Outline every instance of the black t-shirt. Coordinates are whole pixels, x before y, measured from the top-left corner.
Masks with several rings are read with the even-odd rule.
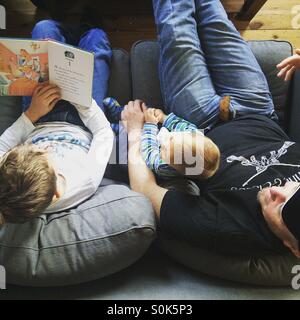
[[[260,256],[260,255],[286,252],[287,250],[282,243],[269,229],[262,214],[261,208],[257,200],[258,191],[265,187],[276,186],[283,186],[288,180],[300,182],[300,146],[290,141],[288,136],[284,132],[275,122],[266,117],[253,115],[239,118],[215,128],[207,134],[219,147],[221,152],[221,162],[219,170],[212,178],[201,183],[201,196],[193,196],[174,191],[168,191],[163,200],[161,211],[161,226],[162,230],[178,238],[191,243],[202,248],[228,254]]]

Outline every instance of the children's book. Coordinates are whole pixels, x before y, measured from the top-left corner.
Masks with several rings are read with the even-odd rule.
[[[94,54],[56,41],[44,40],[38,41],[34,40],[12,39],[0,38],[0,96],[32,96],[34,90],[39,83],[47,81],[61,88],[62,99],[78,104],[87,106],[91,104],[92,100],[93,75],[94,65]]]

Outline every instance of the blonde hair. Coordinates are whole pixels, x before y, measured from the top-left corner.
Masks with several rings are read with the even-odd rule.
[[[56,190],[56,175],[54,169],[50,166],[44,151],[39,150],[33,146],[24,144],[16,147],[5,154],[1,160],[0,165],[0,227],[6,222],[15,223],[24,223],[32,218],[41,214],[51,203]]]
[[[210,139],[206,137],[201,133],[197,132],[191,132],[192,139],[191,148],[191,152],[194,157],[198,154],[199,145],[196,140],[201,138],[200,137],[204,138],[203,158],[203,162],[204,166],[203,171],[200,175],[194,177],[200,179],[207,179],[213,176],[219,168],[221,155],[220,156],[220,151],[216,144]],[[184,156],[182,160],[182,164],[174,164],[174,146],[172,146],[170,151],[171,151],[170,159],[171,161],[170,165],[173,166],[176,170],[185,175],[186,169],[191,168],[195,165],[187,164]]]
[[[220,151],[216,144],[210,139],[206,137],[205,136],[204,155],[204,170],[202,174],[201,173],[201,178],[202,178],[206,179],[211,177],[215,174],[218,169],[220,165],[220,160],[221,156]]]

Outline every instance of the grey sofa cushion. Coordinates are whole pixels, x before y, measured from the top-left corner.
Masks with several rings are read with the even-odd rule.
[[[234,281],[247,284],[262,286],[291,286],[292,279],[296,274],[292,274],[292,270],[295,265],[300,265],[300,259],[298,259],[291,254],[259,257],[248,257],[223,255],[207,251],[184,242],[177,240],[166,234],[160,234],[158,243],[165,253],[180,263],[188,267],[205,274],[223,279]]]
[[[106,276],[125,268],[141,257],[149,247],[156,235],[156,227],[154,213],[150,201],[141,195],[133,192],[126,186],[114,184],[114,182],[104,179],[96,194],[76,208],[59,214],[53,214],[49,216],[42,215],[27,223],[18,225],[8,224],[0,229],[0,264],[6,268],[8,283],[12,284],[34,286],[60,286],[79,283],[96,279]],[[131,85],[128,54],[121,50],[114,50],[111,67],[110,92],[121,101],[128,101],[131,95]],[[17,118],[21,111],[21,99],[13,97],[0,97],[0,127],[1,133]]]
[[[20,116],[22,108],[22,99],[19,97],[0,97],[0,134],[1,134]]]
[[[144,197],[131,191],[128,187],[120,185],[107,185],[99,188],[97,193],[93,197],[76,208],[64,213],[47,216],[43,215],[27,223],[18,225],[8,224],[0,229],[0,264],[6,268],[8,283],[13,284],[32,286],[60,286],[79,283],[97,279],[124,269],[137,260],[144,254],[155,237],[155,220],[151,203]]]
[[[119,102],[124,105],[132,99],[132,85],[130,69],[130,59],[128,53],[122,49],[114,49],[111,63],[111,67],[109,84],[109,88],[108,97],[117,97]]]
[[[194,269],[207,274],[230,280],[253,284],[278,286],[285,285],[290,285],[292,276],[291,272],[292,268],[295,264],[300,264],[300,259],[297,259],[290,255],[263,257],[259,259],[250,257],[236,257],[224,256],[212,252],[208,252],[179,241],[165,234],[161,233],[159,236],[159,242],[165,253],[166,253],[178,261]],[[157,41],[139,41],[133,47],[131,53],[131,58],[133,85],[133,97],[145,100],[149,106],[163,106],[162,101],[159,84],[158,68],[159,48]],[[292,54],[291,46],[288,42],[268,41],[255,41],[249,43],[252,49],[267,78],[273,97],[277,111],[282,113],[286,105],[289,92],[289,85],[276,77],[276,65],[284,58]]]
[[[159,82],[158,68],[159,54],[159,44],[155,41],[140,41],[135,43],[131,51],[131,65],[133,81],[133,98],[136,99],[138,98],[143,100],[150,106],[163,106],[163,102]],[[286,106],[288,94],[289,83],[285,83],[277,77],[276,65],[292,53],[292,47],[290,43],[282,41],[250,41],[249,44],[265,74],[269,84],[270,90],[272,94],[276,110],[279,114],[281,119],[283,119],[283,112]]]
[[[281,79],[276,76],[278,72],[276,66],[284,59],[292,54],[293,49],[290,43],[285,41],[276,41],[270,40],[268,41],[250,41],[249,44],[257,59],[267,79],[273,99],[276,110],[282,121],[284,118],[284,112],[286,111],[288,99],[290,82],[285,82]]]
[[[132,46],[131,53],[131,63],[132,83],[132,87],[133,99],[140,99],[146,102],[149,107],[159,107],[163,106],[163,101],[161,93],[159,78],[158,68],[159,54],[159,47],[157,41],[139,41]]]

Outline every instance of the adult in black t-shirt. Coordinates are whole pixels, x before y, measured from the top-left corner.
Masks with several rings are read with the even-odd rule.
[[[287,248],[300,258],[298,240],[284,222],[281,209],[300,187],[300,146],[291,141],[277,123],[272,100],[266,80],[248,45],[241,37],[227,17],[226,13],[219,0],[153,0],[154,11],[158,30],[161,56],[160,71],[161,84],[167,111],[175,113],[197,124],[199,128],[206,130],[207,134],[219,147],[222,155],[220,167],[216,175],[200,184],[201,196],[188,195],[177,191],[169,191],[157,185],[153,175],[141,159],[140,150],[140,131],[144,122],[141,101],[130,102],[121,116],[126,120],[129,139],[129,175],[132,189],[146,195],[151,200],[161,225],[162,230],[178,238],[203,248],[227,254],[246,255],[260,255],[286,252]],[[231,121],[224,123],[219,122],[219,106],[223,96],[231,96],[230,113]],[[281,70],[279,76],[289,79],[294,70],[293,57],[285,61],[279,66]]]

